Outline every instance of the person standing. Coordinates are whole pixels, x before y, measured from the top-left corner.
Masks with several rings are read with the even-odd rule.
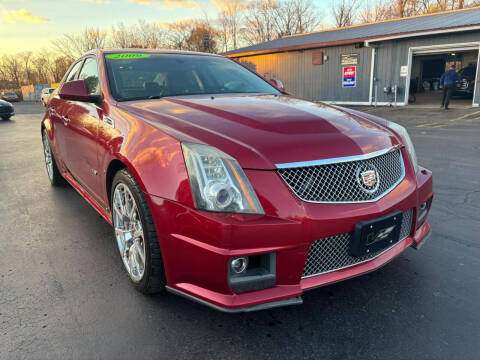
[[[441,108],[445,108],[445,110],[449,110],[448,109],[449,104],[456,81],[461,81],[461,76],[455,71],[456,65],[451,65],[449,70],[445,71],[442,75],[440,79],[440,87],[443,88],[443,95]]]

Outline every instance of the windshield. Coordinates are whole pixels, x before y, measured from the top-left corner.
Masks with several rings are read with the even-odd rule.
[[[105,57],[111,91],[116,100],[122,101],[184,95],[240,93],[280,94],[278,90],[262,79],[242,66],[228,59],[219,57],[163,54],[129,54],[128,58],[122,54],[107,54]]]
[[[13,92],[12,92],[5,92],[4,94],[7,96],[13,96],[17,94]]]

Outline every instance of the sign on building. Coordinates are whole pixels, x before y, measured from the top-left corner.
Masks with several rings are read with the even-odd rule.
[[[343,77],[342,87],[356,87],[356,66],[345,66],[342,71]]]
[[[342,66],[349,65],[358,65],[359,59],[359,54],[342,54],[341,57],[341,64]]]
[[[408,74],[408,66],[401,66],[400,71],[400,77],[406,77]]]
[[[323,52],[315,52],[313,53],[312,54],[312,65],[323,65],[323,56],[324,58]]]

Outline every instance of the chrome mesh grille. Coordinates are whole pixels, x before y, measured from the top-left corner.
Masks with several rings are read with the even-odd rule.
[[[360,257],[353,257],[348,254],[348,249],[353,233],[344,233],[317,240],[311,245],[307,258],[303,272],[302,277],[308,277],[349,267],[373,259],[397,244],[409,236],[412,227],[413,209],[404,212],[401,227],[399,241],[394,244],[390,247],[386,249]]]
[[[296,195],[302,200],[310,202],[357,202],[374,201],[387,193],[391,190],[403,179],[404,173],[404,166],[401,151],[398,149],[388,153],[367,159],[321,165],[291,168],[284,168],[278,169],[279,174]],[[369,189],[359,180],[359,174],[365,170],[370,170],[375,168],[377,175],[378,188]]]

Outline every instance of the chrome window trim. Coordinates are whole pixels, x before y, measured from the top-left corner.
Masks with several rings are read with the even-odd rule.
[[[330,164],[356,161],[369,159],[375,157],[394,151],[401,148],[401,145],[397,145],[389,148],[384,149],[374,152],[366,154],[356,155],[343,157],[331,158],[316,160],[296,162],[276,164],[275,165],[277,169],[282,169],[295,168],[317,166],[326,165]]]
[[[405,177],[405,166],[402,152],[401,151],[401,146],[395,146],[390,148],[366,154],[353,156],[334,158],[302,162],[280,164],[276,164],[277,168],[280,169],[307,167],[332,164],[365,160],[383,155],[396,150],[400,151],[400,159],[402,172],[398,180],[390,187],[373,199],[358,201],[317,201],[307,200],[297,195],[293,188],[284,180],[280,174],[279,175],[282,180],[292,192],[294,196],[307,203],[322,204],[354,204],[375,202],[390,193]],[[305,165],[298,165],[300,164],[307,164]]]

